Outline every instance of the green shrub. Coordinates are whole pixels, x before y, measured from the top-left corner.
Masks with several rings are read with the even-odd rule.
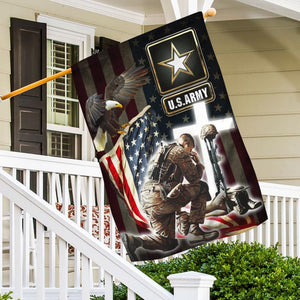
[[[270,299],[295,300],[300,299],[300,258],[295,258],[285,257],[277,253],[277,247],[273,247],[267,248],[257,243],[250,244],[237,242],[231,243],[219,242],[215,244],[210,244],[195,248],[186,253],[182,258],[176,258],[170,261],[157,263],[149,262],[138,268],[169,291],[173,291],[167,278],[170,274],[193,271],[209,274],[217,278],[211,290],[211,299],[238,299],[236,300],[248,299],[255,300]]]
[[[4,295],[0,294],[0,300],[4,300],[13,299],[11,295],[11,294],[14,292],[10,291],[7,293],[2,294]]]
[[[171,292],[173,291],[167,278],[170,274],[180,273],[190,271],[194,271],[212,275],[217,278],[211,290],[211,299],[250,300],[265,300],[269,299],[286,300],[296,300],[300,299],[300,258],[295,258],[285,257],[277,253],[277,246],[268,248],[260,244],[256,243],[251,244],[238,242],[232,243],[217,242],[219,243],[205,245],[192,249],[180,258],[175,258],[169,261],[156,263],[152,261],[137,267],[143,272],[162,286]],[[127,288],[123,285],[114,286],[114,300],[120,300],[127,299]],[[94,299],[104,299],[99,297]]]

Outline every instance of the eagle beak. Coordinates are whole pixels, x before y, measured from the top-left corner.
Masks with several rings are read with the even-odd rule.
[[[123,108],[123,105],[119,103],[119,104],[116,105],[116,107]]]

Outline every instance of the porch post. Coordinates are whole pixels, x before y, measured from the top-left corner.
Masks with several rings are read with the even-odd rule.
[[[197,272],[191,271],[187,272],[169,275],[168,278],[171,284],[174,289],[174,300],[180,300],[184,299],[195,300],[210,300],[210,289],[213,285],[213,284],[216,279],[214,276]]]

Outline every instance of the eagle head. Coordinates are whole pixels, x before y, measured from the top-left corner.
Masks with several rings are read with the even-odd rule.
[[[112,100],[106,100],[106,107],[105,105],[106,110],[110,110],[114,108],[123,108],[122,104],[119,103],[119,102]]]

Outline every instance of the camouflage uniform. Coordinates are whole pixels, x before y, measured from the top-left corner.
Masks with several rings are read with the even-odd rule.
[[[203,172],[203,167],[195,156],[185,151],[181,145],[175,144],[171,144],[160,168],[158,178],[149,179],[145,183],[140,193],[142,205],[146,214],[155,233],[148,235],[142,237],[144,249],[154,249],[169,250],[174,248],[178,244],[175,238],[175,217],[181,222],[184,221],[181,225],[188,231],[190,224],[201,224],[204,222],[206,203],[210,198],[207,184],[200,180]],[[181,208],[186,206],[191,201],[190,215],[188,215],[180,212]],[[188,184],[182,184],[184,177],[188,181]],[[154,164],[150,169],[149,174],[153,173]]]

